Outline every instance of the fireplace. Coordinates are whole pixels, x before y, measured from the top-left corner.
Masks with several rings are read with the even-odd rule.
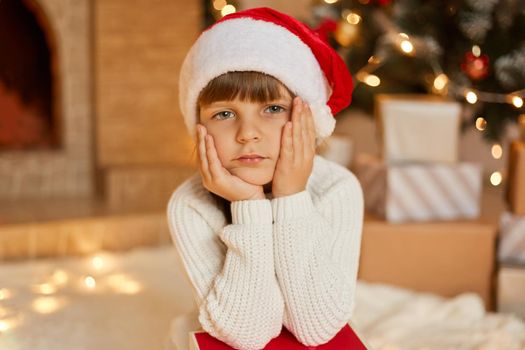
[[[45,26],[41,25],[35,14],[23,1],[5,0],[0,5],[0,59],[0,151],[12,150],[41,149],[49,148],[57,145],[55,127],[57,123],[56,116],[53,110],[54,90],[54,83],[52,74],[51,51],[48,36],[44,31]]]
[[[94,167],[92,119],[90,40],[91,36],[90,4],[89,0],[2,0],[0,4],[0,49],[2,53],[0,60],[0,199],[18,199],[90,197],[94,194]]]

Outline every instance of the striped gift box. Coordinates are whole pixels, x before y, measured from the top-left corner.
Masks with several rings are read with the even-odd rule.
[[[498,259],[502,262],[514,264],[525,264],[525,215],[517,215],[510,212],[505,212],[501,215],[500,222],[500,230],[498,252]]]
[[[366,210],[377,213],[384,216],[384,208],[386,189],[386,168],[385,164],[372,155],[366,154],[358,154],[353,165],[355,174],[360,181],[364,196],[364,202]],[[377,211],[383,208],[383,212],[379,212]]]
[[[468,219],[473,219],[479,217],[482,182],[482,166],[478,163],[462,162],[453,164],[445,163],[393,164],[387,165],[376,157],[359,155],[356,159],[355,172],[361,183],[364,192],[365,204],[367,209],[378,214],[390,222],[422,221]]]

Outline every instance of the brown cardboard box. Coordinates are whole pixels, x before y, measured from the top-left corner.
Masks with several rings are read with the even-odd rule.
[[[495,225],[472,221],[392,224],[373,217],[366,217],[363,230],[359,276],[364,281],[390,284],[419,291],[430,292],[447,297],[454,296],[464,292],[474,292],[480,295],[488,310],[493,310],[493,294],[495,263],[495,245],[498,229]]]

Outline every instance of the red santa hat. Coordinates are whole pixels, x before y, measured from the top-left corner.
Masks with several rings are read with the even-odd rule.
[[[211,80],[225,73],[235,71],[253,71],[265,73],[276,78],[295,94],[299,96],[309,104],[313,114],[317,137],[325,138],[332,134],[335,126],[334,115],[350,104],[353,85],[352,79],[344,62],[334,49],[321,40],[316,33],[298,20],[270,8],[254,8],[228,15],[205,30],[199,37],[188,53],[181,68],[179,84],[180,107],[187,127],[191,135],[195,135],[197,116],[197,100],[200,93]]]

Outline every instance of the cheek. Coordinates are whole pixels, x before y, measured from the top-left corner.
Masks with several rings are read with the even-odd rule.
[[[273,130],[272,130],[270,139],[271,139],[272,148],[274,151],[275,155],[278,155],[280,151],[281,147],[283,130],[285,121],[279,127]]]

